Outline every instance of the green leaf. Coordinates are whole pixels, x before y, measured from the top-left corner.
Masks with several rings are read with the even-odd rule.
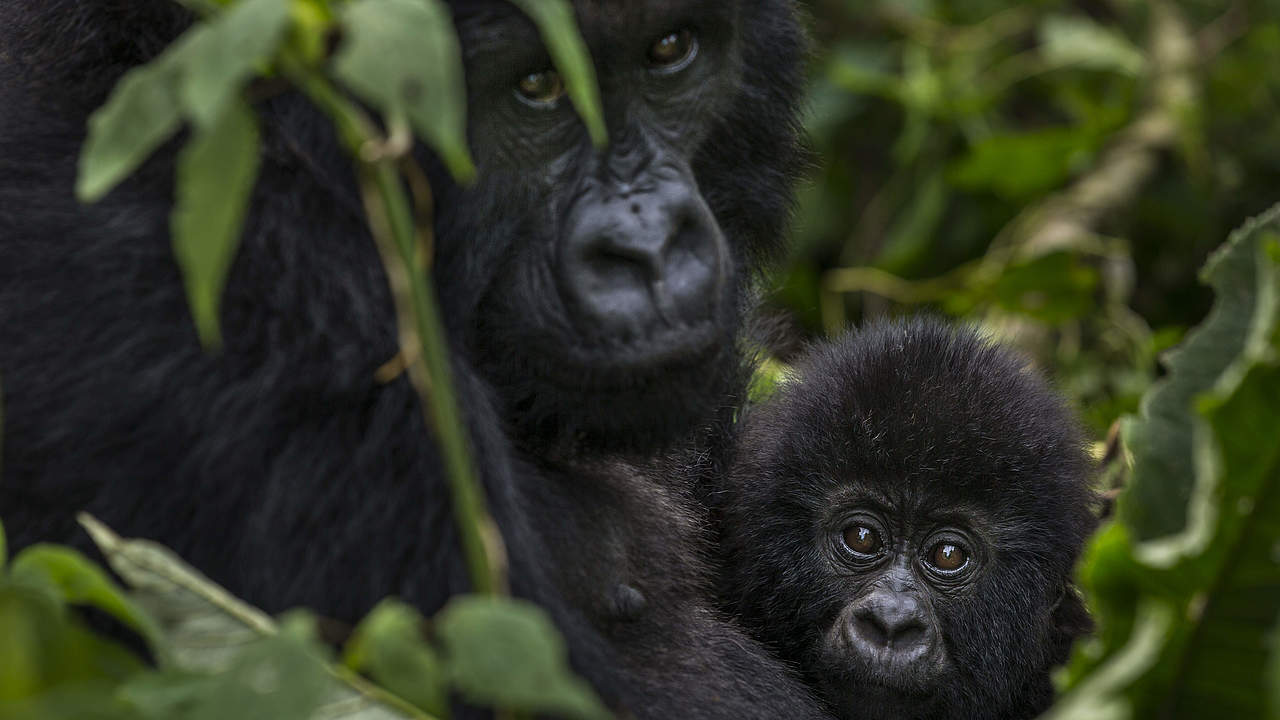
[[[1124,515],[1089,548],[1084,577],[1100,627],[1099,638],[1078,648],[1068,674],[1072,690],[1053,717],[1265,717],[1270,678],[1267,669],[1273,650],[1268,638],[1280,606],[1280,444],[1275,442],[1280,410],[1280,206],[1238,231],[1207,265],[1206,274],[1219,290],[1219,300],[1206,323],[1193,332],[1174,360],[1175,375],[1146,398],[1145,411],[1155,407],[1154,396],[1168,402],[1174,391],[1185,393],[1186,403],[1166,406],[1162,418],[1186,440],[1187,448],[1166,442],[1148,444],[1135,454],[1134,476],[1147,485],[1132,485],[1122,499],[1131,504],[1140,490],[1157,499],[1160,483],[1167,494],[1189,479],[1191,486],[1181,531],[1144,540]],[[1155,639],[1145,635],[1156,613],[1167,618]],[[1177,469],[1178,461],[1187,463],[1186,475],[1160,475],[1157,468]],[[1123,665],[1140,647],[1146,648],[1142,665]],[[1205,343],[1216,334],[1222,344],[1213,348]]]
[[[1096,311],[1094,292],[1099,278],[1095,269],[1081,262],[1077,256],[1069,252],[1061,251],[1047,254],[1009,268],[998,278],[991,292],[998,304],[1008,310],[1020,313],[1052,325],[1057,325]]]
[[[93,517],[83,514],[78,518],[112,567],[132,589],[134,601],[157,620],[173,659],[161,677],[136,678],[126,693],[135,708],[144,708],[157,720],[237,717],[224,711],[218,689],[229,683],[243,685],[245,663],[260,662],[251,655],[243,659],[242,654],[250,648],[268,663],[282,653],[285,673],[300,676],[298,682],[313,690],[312,663],[319,665],[319,649],[312,640],[314,621],[304,613],[290,612],[277,623],[259,610],[242,602],[189,566],[168,549],[151,541],[122,539]],[[399,720],[415,716],[387,698],[328,679],[320,691],[308,696],[300,707],[311,708],[321,703],[314,715],[329,720]],[[294,646],[281,648],[275,643],[259,644],[261,637],[279,635]],[[234,689],[245,702],[258,702],[242,688]],[[246,716],[279,719],[271,714],[250,714]],[[298,645],[311,659],[298,656]],[[240,679],[224,677],[227,673],[239,673]],[[264,697],[261,703],[275,702]]]
[[[25,549],[13,560],[9,575],[13,579],[56,588],[65,603],[93,606],[107,613],[141,634],[156,652],[163,653],[162,637],[154,621],[135,605],[97,564],[71,548],[38,543]]]
[[[444,715],[448,709],[447,679],[438,655],[423,639],[424,620],[417,611],[401,602],[389,599],[381,602],[357,627],[347,645],[343,662],[354,671],[368,672],[380,684],[417,707],[437,715]]]
[[[292,632],[281,632],[275,635],[262,637],[238,648],[225,665],[212,674],[177,672],[147,674],[127,683],[119,695],[149,718],[157,720],[223,720],[230,718],[273,720],[307,720],[321,705],[329,686],[328,676],[310,639]]]
[[[466,140],[466,96],[461,63],[461,52],[447,8],[437,0],[357,0],[348,6],[342,16],[346,36],[334,65],[335,74],[348,87],[391,119],[406,117],[420,137],[438,153],[454,176],[463,182],[469,182],[475,175]]]
[[[83,202],[94,202],[102,197],[133,171],[160,145],[175,133],[181,125],[181,104],[177,93],[184,56],[190,45],[180,41],[149,64],[135,68],[126,73],[116,86],[107,101],[89,117],[88,136],[81,152],[76,191],[77,197]]]
[[[220,347],[219,309],[221,296],[239,241],[241,229],[259,166],[258,132],[252,108],[237,101],[211,126],[200,131],[179,156],[175,207],[171,219],[175,256],[183,273],[187,296],[200,337],[206,347]]]
[[[119,646],[85,630],[72,616],[64,604],[44,590],[17,582],[0,582],[0,717],[23,717],[17,710],[22,707],[33,710],[39,696],[59,688],[116,683],[143,669],[143,662]],[[51,715],[30,713],[27,717],[47,718]]]
[[[1130,487],[1118,502],[1118,513],[1141,540],[1179,532],[1186,523],[1186,511],[1194,483],[1194,468],[1192,460],[1192,423],[1189,411],[1193,397],[1210,389],[1241,353],[1257,322],[1268,322],[1272,309],[1258,300],[1267,265],[1259,265],[1259,249],[1255,235],[1265,227],[1280,227],[1280,205],[1233,233],[1227,244],[1208,261],[1200,276],[1216,290],[1216,300],[1205,322],[1189,334],[1185,342],[1162,359],[1169,372],[1143,399],[1138,417],[1125,420],[1124,441],[1134,459],[1135,468]]]
[[[613,717],[588,684],[571,673],[563,640],[545,612],[532,604],[512,599],[487,596],[465,596],[454,599],[435,619],[435,628],[444,648],[447,666],[454,685],[469,702],[512,710],[556,714],[573,718],[604,719]]]
[[[1080,16],[1048,16],[1040,25],[1041,53],[1052,66],[1074,66],[1100,70],[1108,70],[1135,77],[1144,69],[1145,59],[1141,51],[1119,33]]]
[[[991,135],[977,144],[948,170],[948,177],[955,186],[968,190],[988,190],[1005,199],[1015,202],[1027,201],[1061,185],[1092,157],[1101,136],[1095,127],[1054,128],[1029,132]]]
[[[245,0],[234,5],[195,32],[183,57],[185,77],[179,88],[184,107],[192,120],[200,126],[211,126],[229,106],[239,90],[254,73],[257,66],[270,58],[279,44],[288,25],[290,4],[287,0]]]
[[[579,114],[583,119],[596,146],[603,147],[607,142],[607,133],[602,113],[600,96],[595,70],[588,51],[577,29],[572,6],[565,0],[511,0],[514,4],[529,16],[537,26],[557,68],[565,80],[568,94]]]

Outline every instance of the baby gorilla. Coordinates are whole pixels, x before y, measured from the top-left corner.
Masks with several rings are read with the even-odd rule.
[[[1096,520],[1091,466],[1077,422],[1060,397],[1022,359],[968,331],[927,320],[879,325],[812,350],[797,366],[797,374],[764,405],[750,409],[744,419],[738,453],[715,503],[723,524],[726,603],[754,633],[800,669],[843,718],[871,719],[1030,718],[1046,708],[1052,698],[1049,669],[1065,660],[1072,639],[1088,631],[1091,623],[1071,582],[1073,566]]]

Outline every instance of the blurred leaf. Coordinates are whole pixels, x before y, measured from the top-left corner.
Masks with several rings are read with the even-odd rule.
[[[435,619],[436,631],[444,647],[446,661],[454,685],[468,701],[507,709],[561,715],[566,717],[604,720],[613,717],[587,683],[573,675],[568,666],[565,644],[544,610],[526,602],[489,596],[464,596],[452,600]]]
[[[9,575],[15,581],[47,586],[56,589],[62,601],[69,604],[92,606],[112,616],[140,634],[147,640],[152,649],[163,656],[162,638],[159,629],[151,619],[135,605],[97,564],[71,548],[38,543],[25,549],[15,557]]]
[[[557,68],[564,78],[569,96],[586,125],[595,145],[600,148],[606,144],[607,137],[595,69],[588,51],[577,29],[572,6],[565,0],[510,0],[535,22]]]
[[[438,0],[357,0],[348,5],[342,16],[346,35],[334,64],[335,73],[347,86],[390,118],[405,117],[424,141],[434,149],[459,181],[470,182],[475,172],[467,144],[466,127],[467,100],[463,81],[461,52],[448,9]]]
[[[210,126],[201,130],[183,150],[178,159],[176,198],[171,221],[175,256],[182,270],[189,304],[202,342],[207,347],[219,347],[221,343],[219,310],[222,292],[239,244],[241,230],[259,167],[259,137],[253,109],[237,100]]]
[[[146,674],[126,684],[120,691],[121,697],[139,709],[145,717],[163,720],[308,720],[324,699],[330,680],[308,638],[289,632],[258,638],[240,647],[227,664],[211,675],[180,672]]]
[[[1056,66],[1075,66],[1101,70],[1109,70],[1133,76],[1141,73],[1146,63],[1143,53],[1122,35],[1114,30],[1101,26],[1087,18],[1079,16],[1048,16],[1040,25],[1041,51],[1047,62]]]
[[[1256,257],[1261,251],[1254,236],[1266,226],[1280,224],[1280,206],[1242,227],[1208,262],[1200,276],[1216,290],[1217,299],[1206,321],[1189,333],[1186,342],[1163,358],[1169,372],[1144,399],[1139,416],[1125,421],[1125,441],[1136,462],[1132,485],[1117,505],[1119,515],[1141,540],[1177,532],[1185,526],[1187,505],[1194,485],[1194,468],[1192,462],[1192,423],[1188,413],[1193,397],[1210,389],[1243,350],[1257,323],[1269,321],[1268,298],[1260,293],[1267,285],[1269,264]]]
[[[179,92],[192,121],[204,126],[212,125],[230,105],[237,92],[254,73],[256,66],[268,59],[280,43],[289,20],[289,0],[242,0],[195,31],[183,59],[185,78]]]
[[[347,644],[343,662],[354,671],[367,671],[380,684],[416,706],[437,715],[443,715],[449,710],[445,671],[437,654],[425,641],[422,634],[423,618],[415,609],[396,600],[384,600],[359,624]]]
[[[124,540],[88,514],[79,519],[113,568],[133,588],[134,598],[158,623],[171,651],[173,669],[158,677],[139,678],[128,687],[127,698],[150,711],[157,720],[179,717],[278,720],[271,714],[250,714],[240,717],[219,711],[222,705],[215,688],[232,684],[240,700],[273,713],[277,697],[255,697],[265,685],[253,682],[251,668],[264,668],[277,658],[286,664],[274,677],[281,682],[300,683],[310,694],[302,707],[314,710],[314,716],[326,720],[400,720],[409,716],[387,705],[386,698],[369,696],[329,678],[316,690],[313,665],[322,668],[320,649],[312,640],[313,621],[304,613],[287,613],[278,624],[259,610],[244,603],[190,567],[167,548],[146,540]],[[263,644],[262,637],[278,636]]]
[[[1003,198],[1015,202],[1027,201],[1060,186],[1079,168],[1091,158],[1100,136],[1093,127],[1044,129],[1030,132],[992,135],[976,145],[950,168],[949,178],[957,187],[975,191],[990,191]]]
[[[66,605],[49,592],[21,581],[0,581],[0,718],[37,717],[51,718],[51,716],[34,714],[42,695],[59,689],[66,690],[76,687],[108,687],[143,669],[142,662],[124,649],[82,628],[70,614]]]
[[[1099,281],[1097,271],[1083,263],[1072,253],[1063,251],[1050,253],[1025,263],[1010,267],[999,277],[991,293],[998,304],[1008,310],[1020,313],[1049,324],[1059,324],[1096,311],[1095,290]]]
[[[93,202],[99,199],[135,170],[154,150],[177,131],[181,124],[181,117],[178,85],[185,55],[190,44],[179,41],[150,63],[130,70],[118,83],[105,103],[89,117],[88,136],[82,148],[76,190],[77,197],[83,202]]]

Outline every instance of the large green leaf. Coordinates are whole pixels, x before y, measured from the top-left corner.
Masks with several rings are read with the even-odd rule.
[[[515,710],[536,712],[586,720],[605,719],[614,717],[603,705],[590,686],[570,672],[563,641],[546,613],[538,607],[521,601],[490,596],[465,596],[454,599],[436,618],[436,630],[444,646],[446,659],[453,683],[466,699],[474,703]]]
[[[1148,462],[1164,467],[1184,457],[1192,483],[1182,531],[1144,541],[1124,517],[1101,534],[1088,553],[1084,580],[1101,626],[1098,638],[1079,647],[1068,673],[1073,690],[1055,710],[1052,718],[1263,717],[1266,711],[1270,646],[1268,638],[1280,607],[1280,565],[1276,538],[1280,537],[1280,443],[1276,442],[1280,413],[1280,210],[1273,210],[1234,234],[1225,248],[1212,258],[1206,271],[1223,294],[1211,317],[1176,358],[1181,380],[1193,375],[1203,381],[1202,391],[1178,413],[1169,408],[1163,419],[1187,426],[1187,449],[1164,443],[1135,456],[1135,470],[1148,484],[1158,481]],[[1225,360],[1201,345],[1224,322],[1223,309],[1228,303],[1247,325],[1226,337],[1238,351]],[[1218,370],[1212,378],[1202,376],[1212,367]],[[1133,503],[1134,485],[1125,500]]]
[[[254,73],[256,68],[273,54],[282,38],[289,21],[289,0],[245,0],[232,5],[229,9],[195,31],[183,59],[185,77],[180,86],[180,95],[188,115],[195,123],[205,126],[213,124],[228,107],[244,84]]]
[[[1192,419],[1188,411],[1195,396],[1210,389],[1228,367],[1236,361],[1258,322],[1268,322],[1271,309],[1260,301],[1265,265],[1257,264],[1256,236],[1263,228],[1280,222],[1280,207],[1274,208],[1235,233],[1226,245],[1211,258],[1202,272],[1202,278],[1216,290],[1216,301],[1206,321],[1187,336],[1186,341],[1164,358],[1168,373],[1143,400],[1139,416],[1127,420],[1124,427],[1125,444],[1134,457],[1134,471],[1129,490],[1119,501],[1119,513],[1140,540],[1178,532],[1186,523],[1186,511],[1194,483],[1194,465],[1192,461]]]
[[[208,348],[221,345],[219,310],[222,292],[239,243],[241,229],[259,166],[258,132],[254,113],[248,105],[238,101],[221,114],[213,125],[201,130],[179,156],[176,197],[171,223],[175,256],[183,272],[187,296],[201,340]]]
[[[306,717],[299,710],[325,720],[402,720],[406,717],[426,718],[389,705],[386,697],[326,677],[319,647],[311,638],[314,620],[302,613],[289,613],[278,622],[238,599],[189,566],[168,549],[151,541],[122,539],[101,523],[86,515],[80,519],[114,571],[131,587],[134,599],[159,623],[172,657],[172,667],[163,673],[133,678],[121,692],[133,707],[157,719],[225,718],[277,720]],[[228,711],[224,696],[235,699],[236,713]],[[280,696],[260,691],[277,688]]]
[[[466,137],[466,97],[461,64],[461,53],[448,9],[437,0],[357,0],[348,6],[342,16],[346,36],[334,65],[337,77],[355,92],[391,118],[406,117],[419,135],[439,154],[455,177],[465,182],[475,176]]]
[[[603,117],[597,78],[589,53],[578,31],[572,7],[567,0],[510,0],[535,22],[557,68],[564,78],[569,96],[586,125],[594,143],[602,147],[607,141],[607,133]]]

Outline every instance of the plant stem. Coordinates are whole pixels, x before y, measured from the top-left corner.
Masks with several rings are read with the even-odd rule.
[[[434,429],[442,454],[451,492],[455,519],[474,592],[485,594],[506,593],[504,552],[500,533],[487,510],[484,495],[476,473],[465,423],[455,393],[443,324],[427,265],[427,258],[416,238],[419,232],[429,239],[432,227],[416,228],[406,191],[395,165],[397,158],[379,155],[371,161],[363,151],[381,141],[381,133],[356,105],[340,94],[323,76],[300,65],[287,62],[284,73],[332,118],[349,153],[361,163],[360,181],[371,230],[380,251],[396,305],[402,347],[418,344],[422,352],[405,354],[409,377],[418,393],[429,425]]]

